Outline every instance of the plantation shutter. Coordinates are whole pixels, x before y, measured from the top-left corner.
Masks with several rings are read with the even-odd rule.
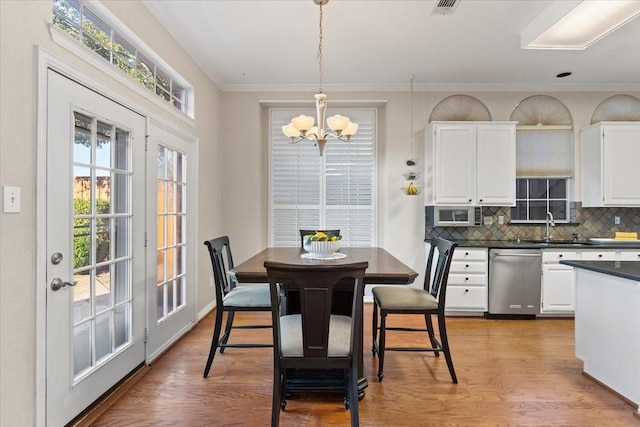
[[[318,147],[311,141],[305,140],[293,145],[280,129],[293,117],[300,114],[315,116],[315,110],[287,110],[273,109],[270,113],[270,244],[274,246],[300,246],[299,229],[340,229],[343,237],[342,246],[359,247],[375,246],[376,242],[376,152],[375,148],[376,112],[371,109],[341,109],[339,113],[346,115],[359,124],[358,132],[349,143],[330,138],[325,148],[324,157],[320,157]]]

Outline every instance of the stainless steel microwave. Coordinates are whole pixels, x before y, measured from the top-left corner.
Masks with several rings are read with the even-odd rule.
[[[469,227],[482,225],[482,211],[481,207],[467,206],[425,206],[425,213],[426,225],[430,227]]]

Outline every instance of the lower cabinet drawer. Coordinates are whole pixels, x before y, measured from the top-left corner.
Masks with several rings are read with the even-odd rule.
[[[486,273],[487,268],[486,263],[482,262],[472,262],[456,261],[452,261],[450,268],[450,273],[461,273],[463,274],[467,272],[480,273]]]
[[[483,311],[487,311],[487,300],[488,296],[486,287],[475,287],[453,286],[447,286],[446,301],[445,308],[453,310]]]
[[[453,286],[459,285],[466,286],[481,286],[485,287],[487,283],[487,275],[474,273],[475,274],[465,274],[453,273],[449,272],[448,285]]]

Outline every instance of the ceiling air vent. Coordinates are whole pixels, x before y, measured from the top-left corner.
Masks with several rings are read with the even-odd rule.
[[[445,15],[452,14],[455,9],[460,1],[461,0],[438,0],[437,5],[432,9],[432,14],[441,15]]]

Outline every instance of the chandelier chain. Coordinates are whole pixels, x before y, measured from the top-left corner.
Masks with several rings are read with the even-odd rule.
[[[322,1],[319,5],[319,42],[317,58],[318,58],[319,72],[319,93],[323,93],[322,86],[323,88],[323,52],[322,48],[323,42],[323,32],[322,28],[323,14],[323,4]]]

